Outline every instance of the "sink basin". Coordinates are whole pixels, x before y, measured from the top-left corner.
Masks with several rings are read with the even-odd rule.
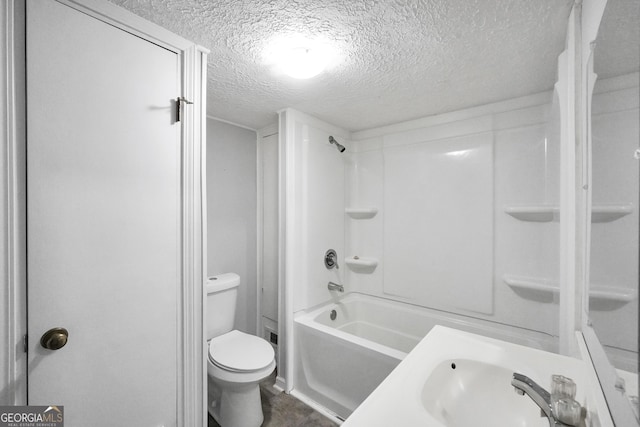
[[[510,383],[513,371],[500,366],[469,359],[453,359],[442,362],[435,367],[424,384],[421,395],[422,404],[427,411],[444,426],[453,427],[466,427],[476,425],[531,427],[548,426],[547,418],[540,418],[540,410],[528,397],[516,394]]]
[[[548,427],[548,420],[541,416],[539,407],[527,396],[518,395],[511,384],[512,374],[517,372],[529,377],[543,387],[548,389],[552,374],[562,374],[573,379],[577,385],[577,401],[585,406],[586,393],[589,389],[584,362],[579,360],[436,325],[365,401],[354,412],[341,427],[377,427],[400,426],[444,427],[497,426],[520,427]]]

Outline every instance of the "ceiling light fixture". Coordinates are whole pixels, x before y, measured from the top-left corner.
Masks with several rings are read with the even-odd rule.
[[[321,73],[326,67],[328,61],[325,54],[324,56],[320,50],[306,47],[293,47],[283,55],[281,66],[285,74],[298,79],[307,79],[315,76]]]
[[[325,70],[332,60],[334,55],[328,44],[304,39],[300,37],[290,36],[272,42],[270,47],[265,53],[268,61],[275,65],[281,72],[291,77],[298,79],[308,79],[318,75]]]

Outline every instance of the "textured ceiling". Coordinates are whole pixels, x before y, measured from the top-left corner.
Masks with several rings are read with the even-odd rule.
[[[594,69],[599,78],[604,79],[640,71],[640,0],[608,0],[607,4],[597,36],[594,57]]]
[[[109,0],[114,3],[211,50],[208,62],[208,114],[256,129],[275,122],[277,110],[292,107],[352,131],[370,128],[538,92],[551,89],[555,80],[557,57],[564,48],[566,25],[573,0],[198,0]],[[274,39],[298,34],[330,41],[338,51],[338,60],[322,74],[310,80],[296,80],[276,72],[263,53]]]

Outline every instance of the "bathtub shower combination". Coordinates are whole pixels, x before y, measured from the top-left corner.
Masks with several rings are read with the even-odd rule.
[[[440,312],[404,303],[357,293],[349,293],[339,300],[301,313],[295,317],[295,334],[298,355],[296,359],[296,386],[293,394],[305,400],[315,402],[342,419],[347,418],[406,356],[435,325],[441,325],[547,351],[556,351],[557,341],[546,334]]]
[[[556,290],[560,272],[559,253],[559,128],[557,95],[548,92],[372,130],[350,133],[290,108],[280,113],[281,172],[285,173],[280,188],[286,214],[282,260],[284,329],[278,373],[283,388],[326,413],[343,419],[349,416],[427,334],[437,324],[543,350],[558,352],[559,308]]]

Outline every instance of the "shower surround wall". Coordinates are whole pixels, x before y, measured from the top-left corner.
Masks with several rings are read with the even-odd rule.
[[[312,117],[291,109],[280,114],[286,117],[286,138],[288,142],[286,167],[290,169],[291,185],[296,184],[294,189],[287,188],[287,221],[293,218],[293,223],[287,226],[287,265],[288,271],[287,283],[292,285],[286,296],[292,299],[288,302],[294,313],[325,302],[333,295],[327,288],[328,282],[343,283],[344,272],[345,238],[344,204],[345,200],[345,162],[348,158],[329,143],[329,136],[333,136],[341,143],[345,142],[348,132],[320,121]],[[323,261],[325,253],[328,249],[334,249],[338,255],[338,267],[330,270],[325,267]],[[285,132],[281,128],[280,135]]]
[[[377,266],[366,268],[353,264],[345,274],[345,283],[348,290],[397,300],[546,333],[558,336],[558,308],[555,293],[542,291],[543,285],[558,285],[559,223],[556,217],[544,222],[524,216],[514,217],[506,212],[545,209],[551,210],[558,206],[559,142],[553,120],[552,95],[546,93],[424,119],[408,123],[353,134],[349,164],[345,163],[348,179],[347,207],[352,211],[377,209],[378,213],[368,219],[346,214],[346,247],[350,260],[377,260]]]

